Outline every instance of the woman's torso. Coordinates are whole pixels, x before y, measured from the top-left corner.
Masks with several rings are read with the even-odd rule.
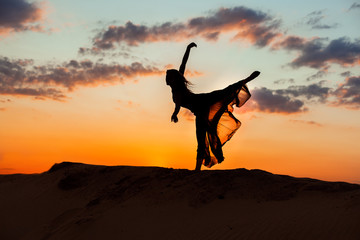
[[[188,109],[194,113],[195,115],[206,114],[208,113],[211,106],[216,103],[222,100],[225,96],[224,92],[220,90],[219,90],[208,93],[198,93],[200,94],[193,93],[189,91],[179,92],[175,94],[173,92],[173,98],[174,102],[179,104],[181,106]]]

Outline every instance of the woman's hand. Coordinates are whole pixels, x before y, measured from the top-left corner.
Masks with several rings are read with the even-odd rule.
[[[197,45],[193,42],[189,44],[188,47],[188,48],[197,47]]]
[[[179,122],[178,121],[177,115],[175,114],[174,113],[171,117],[171,121],[175,123]]]

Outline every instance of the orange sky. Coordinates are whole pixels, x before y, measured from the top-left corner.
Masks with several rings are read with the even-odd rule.
[[[275,173],[334,181],[346,181],[360,183],[360,153],[359,148],[360,120],[360,46],[357,23],[360,6],[346,2],[328,2],[325,10],[322,2],[303,1],[289,7],[286,1],[245,1],[240,5],[227,5],[222,1],[213,0],[203,4],[191,2],[193,8],[185,10],[164,2],[155,7],[148,0],[141,3],[145,10],[138,9],[139,1],[101,1],[65,3],[61,1],[42,2],[21,0],[27,15],[18,16],[6,15],[0,28],[0,174],[23,173],[38,173],[48,170],[54,163],[69,161],[107,165],[155,166],[193,169],[195,165],[196,149],[195,124],[193,118],[182,108],[178,124],[171,123],[170,118],[174,108],[169,87],[165,85],[165,70],[179,66],[187,44],[193,41],[199,45],[192,50],[188,63],[186,77],[193,83],[192,90],[196,93],[219,89],[246,77],[256,69],[262,74],[248,85],[253,96],[242,109],[234,112],[243,125],[224,147],[225,161],[211,169],[232,169],[236,168],[261,169]],[[8,12],[17,11],[16,6],[9,3],[1,3]]]
[[[30,101],[24,98],[19,98],[16,105],[2,113],[1,150],[1,173],[27,173],[42,172],[48,169],[55,163],[65,161],[83,162],[91,164],[116,165],[155,166],[192,169],[195,165],[196,143],[194,122],[188,120],[180,114],[180,123],[169,123],[173,104],[165,97],[155,101],[157,105],[146,108],[147,96],[138,98],[136,104],[118,101],[116,96],[111,96],[114,86],[79,90],[76,94],[72,94],[71,105],[67,102]],[[358,130],[341,123],[341,116],[335,124],[331,119],[323,121],[323,125],[318,125],[297,119],[301,116],[293,115],[272,115],[261,113],[234,113],[242,121],[243,125],[234,136],[224,147],[225,160],[222,164],[214,166],[213,169],[253,168],[262,169],[276,173],[304,177],[311,177],[335,181],[339,180],[357,182],[360,164],[357,160],[359,156],[357,146]],[[320,113],[310,113],[314,119],[330,117],[334,114],[333,109],[329,108]],[[159,92],[169,96],[168,89],[159,85]],[[94,92],[109,92],[96,100]],[[352,113],[347,117],[356,117],[356,112]],[[138,87],[146,87],[145,84],[138,83]]]

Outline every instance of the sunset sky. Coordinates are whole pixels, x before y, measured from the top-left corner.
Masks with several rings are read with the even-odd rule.
[[[156,166],[193,169],[195,165],[196,149],[195,125],[193,116],[183,108],[179,115],[179,122],[175,124],[169,121],[174,107],[170,89],[165,83],[165,71],[169,68],[178,68],[187,44],[195,41],[199,47],[192,49],[185,75],[193,84],[192,91],[198,93],[219,89],[246,77],[256,70],[262,72],[258,78],[248,84],[252,97],[245,106],[234,113],[243,124],[223,149],[226,161],[210,169],[232,169],[237,168],[262,169],[273,173],[335,181],[360,182],[360,2],[352,0],[290,1],[245,0],[241,1],[175,1],[155,0],[149,1],[107,0],[85,1],[56,0],[40,1],[18,0],[0,0],[0,174],[19,173],[38,173],[48,170],[55,162],[70,161],[106,165]]]

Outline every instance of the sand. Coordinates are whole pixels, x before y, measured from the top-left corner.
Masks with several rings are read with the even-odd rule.
[[[272,174],[264,171],[243,169],[194,172],[188,170],[151,167],[110,166],[99,166],[65,162],[53,166],[50,170],[41,174],[21,175],[0,175],[0,240],[25,239],[182,239],[307,239],[360,239],[360,185],[338,182],[330,182]]]

